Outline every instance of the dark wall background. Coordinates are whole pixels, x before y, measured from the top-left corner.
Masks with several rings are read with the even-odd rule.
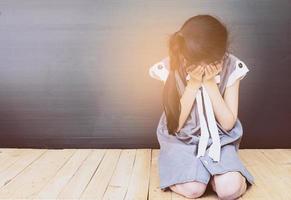
[[[161,95],[163,84],[151,78],[148,73],[148,67],[167,56],[167,37],[179,28],[186,19],[197,14],[211,14],[219,18],[227,25],[230,32],[231,51],[246,63],[250,71],[241,84],[240,92],[239,117],[243,124],[244,132],[241,148],[290,148],[291,108],[290,104],[291,90],[290,69],[291,25],[291,1],[252,0],[238,1],[228,0],[216,2],[208,0],[200,1],[127,0],[123,1],[57,0],[52,1],[36,0],[0,0],[0,143],[1,147],[78,148],[159,148],[155,132],[162,110]]]

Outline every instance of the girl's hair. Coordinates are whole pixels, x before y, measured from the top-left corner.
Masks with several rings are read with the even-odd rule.
[[[202,61],[208,64],[221,61],[228,49],[228,33],[226,28],[219,20],[212,16],[208,15],[196,15],[185,21],[180,30],[171,35],[170,36],[168,45],[169,45],[170,72],[164,86],[163,93],[163,105],[166,116],[169,134],[174,135],[178,128],[179,124],[179,118],[181,110],[180,105],[180,97],[176,85],[175,71],[176,69],[185,86],[187,84],[186,79],[186,70],[191,65],[196,66],[202,62]]]

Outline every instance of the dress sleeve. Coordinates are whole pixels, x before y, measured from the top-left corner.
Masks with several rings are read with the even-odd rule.
[[[169,57],[167,57],[156,63],[154,65],[150,66],[149,70],[149,74],[152,78],[165,82],[167,79],[169,72]]]
[[[242,61],[238,59],[239,60],[236,60],[235,64],[235,68],[234,70],[230,75],[228,79],[226,87],[228,87],[235,83],[237,81],[235,80],[240,80],[244,78],[249,70],[245,63]]]

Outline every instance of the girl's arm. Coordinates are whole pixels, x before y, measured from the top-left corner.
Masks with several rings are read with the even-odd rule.
[[[232,129],[236,121],[238,113],[238,106],[239,88],[239,84],[240,80],[237,80],[235,83],[228,87],[227,86],[223,98],[222,96],[217,85],[213,79],[203,83],[211,100],[216,118],[220,124],[224,129],[228,131]]]
[[[193,105],[196,95],[197,92],[201,84],[198,82],[192,82],[191,84],[187,84],[187,85],[181,98],[180,97],[181,111],[179,118],[179,126],[177,130],[178,133],[182,127],[187,119]]]

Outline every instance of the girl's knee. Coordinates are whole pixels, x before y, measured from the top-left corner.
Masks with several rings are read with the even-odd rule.
[[[182,184],[176,184],[172,186],[170,186],[171,190],[184,196],[188,198],[197,198],[201,196],[202,196],[206,189],[206,187],[207,185],[203,183],[194,181],[190,181],[192,182],[180,183]]]
[[[246,190],[246,179],[238,172],[231,172],[226,174],[215,176],[216,176],[214,179],[216,188],[216,192],[219,198],[224,200],[233,199],[240,197]]]

